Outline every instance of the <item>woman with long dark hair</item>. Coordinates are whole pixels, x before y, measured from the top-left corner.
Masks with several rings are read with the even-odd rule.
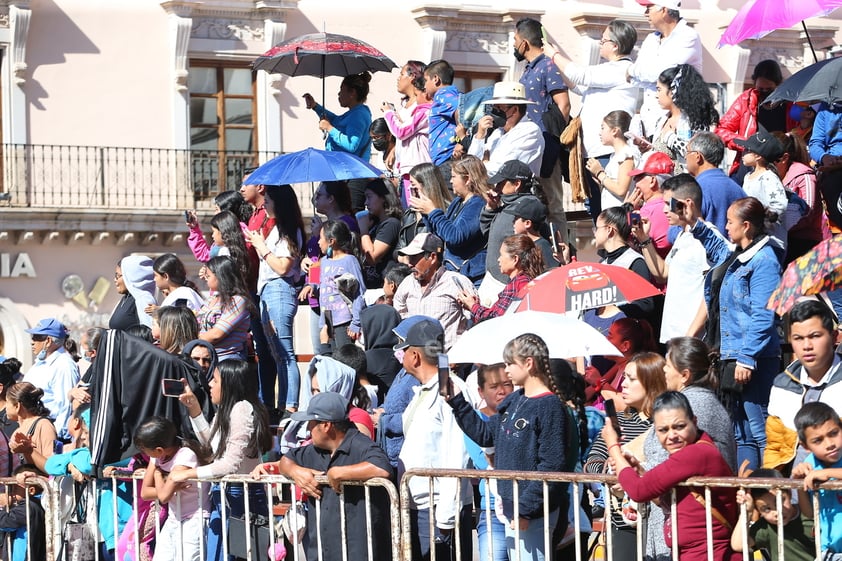
[[[399,238],[401,224],[400,220],[403,210],[394,191],[380,178],[369,181],[365,188],[365,199],[368,213],[358,213],[358,222],[361,235],[360,244],[362,250],[366,280],[366,287],[375,289],[383,287],[383,275],[387,266],[393,261],[393,253]]]
[[[263,454],[271,448],[272,440],[267,410],[258,397],[255,370],[251,364],[238,360],[227,360],[218,364],[210,384],[211,400],[217,407],[212,424],[204,417],[198,400],[185,381],[185,391],[179,397],[179,401],[186,407],[191,419],[192,426],[200,442],[211,449],[211,464],[173,472],[169,475],[176,483],[190,479],[218,477],[233,474],[248,474],[260,463]],[[221,561],[226,558],[223,554],[223,533],[227,531],[221,516],[222,498],[219,485],[215,483],[211,489],[211,513],[208,525],[206,560]],[[229,484],[225,486],[226,516],[242,517],[245,513],[243,485],[239,484]],[[258,485],[248,485],[250,512],[265,515],[267,511],[267,501],[263,488]]]
[[[157,289],[164,295],[164,299],[159,306],[155,305],[148,305],[145,311],[151,314],[160,307],[177,305],[179,300],[183,300],[182,305],[188,308],[194,312],[198,312],[203,303],[203,299],[198,292],[198,287],[191,281],[187,279],[187,274],[184,264],[175,254],[167,253],[156,258],[153,262],[153,276]]]
[[[299,403],[300,375],[293,344],[293,330],[294,318],[298,308],[298,284],[301,274],[300,263],[305,237],[302,217],[297,196],[290,185],[266,186],[265,208],[268,216],[275,218],[276,225],[265,239],[260,231],[249,232],[249,239],[261,260],[258,277],[257,288],[260,299],[260,315],[263,329],[276,364],[276,373],[261,373],[260,388],[264,402],[280,410],[296,411]],[[276,404],[274,390],[277,381],[279,391]]]
[[[687,146],[691,137],[697,132],[707,131],[720,121],[710,90],[697,70],[692,65],[682,64],[664,70],[659,76],[656,86],[659,104],[667,113],[657,121],[654,131],[645,131],[651,140],[654,150],[665,152],[678,164],[684,166]]]
[[[200,332],[198,338],[210,342],[216,350],[220,360],[233,359],[245,359],[249,354],[247,347],[250,322],[250,313],[252,306],[245,283],[233,260],[227,256],[213,257],[208,263],[205,279],[208,284],[211,294],[197,315]]]

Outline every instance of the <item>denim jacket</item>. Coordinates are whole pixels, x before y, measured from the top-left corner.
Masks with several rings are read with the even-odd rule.
[[[774,311],[767,309],[767,302],[780,281],[780,266],[768,236],[764,236],[753,246],[739,255],[728,268],[723,279],[720,292],[720,321],[721,341],[720,355],[723,360],[736,360],[740,364],[752,369],[756,369],[756,359],[780,356],[780,345]],[[692,229],[693,235],[703,244],[711,261],[719,265],[731,256],[734,247],[700,220]],[[709,304],[711,296],[711,275],[709,271],[705,280],[705,302]]]

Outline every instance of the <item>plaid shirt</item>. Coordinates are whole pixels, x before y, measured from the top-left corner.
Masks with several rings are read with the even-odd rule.
[[[472,319],[474,323],[478,323],[487,319],[497,317],[504,314],[515,299],[522,288],[526,286],[532,279],[525,274],[521,273],[507,283],[503,290],[499,293],[497,301],[490,307],[481,306],[479,303],[475,303],[471,310]]]

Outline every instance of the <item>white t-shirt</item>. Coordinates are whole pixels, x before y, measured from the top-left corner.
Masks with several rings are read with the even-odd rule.
[[[182,489],[176,491],[169,502],[169,516],[175,517],[178,520],[188,520],[199,509],[200,503],[199,493],[197,484],[192,484]],[[198,467],[198,459],[195,453],[189,448],[185,446],[177,451],[167,462],[156,462],[156,465],[163,471],[169,473],[175,466],[184,466],[188,468],[194,468]]]
[[[606,177],[616,181],[619,176],[620,165],[628,159],[632,159],[634,168],[638,165],[640,158],[640,152],[636,147],[627,144],[622,150],[613,153],[605,167],[605,171]],[[621,197],[616,196],[603,186],[601,192],[601,206],[602,210],[609,208],[620,206],[624,203],[626,193]],[[629,188],[633,187],[633,182],[629,181]]]
[[[708,260],[704,246],[688,231],[683,231],[678,235],[665,261],[669,268],[665,297],[660,338],[660,342],[665,343],[674,337],[685,336],[690,325],[704,297],[704,275],[712,265]],[[708,223],[709,228],[716,228]]]
[[[273,227],[265,240],[267,247],[275,256],[283,258],[292,258],[292,252],[286,239],[281,239],[277,228]],[[257,291],[259,295],[266,283],[270,281],[282,277],[273,270],[265,260],[261,258],[259,269],[257,284]],[[290,270],[283,277],[291,279],[294,283],[300,278],[300,261],[296,260]],[[298,240],[299,247],[303,245],[303,240]]]
[[[176,301],[180,299],[186,300],[186,306],[195,313],[199,311],[204,303],[203,297],[194,290],[185,286],[180,286],[168,294],[161,303],[161,307],[175,305]]]

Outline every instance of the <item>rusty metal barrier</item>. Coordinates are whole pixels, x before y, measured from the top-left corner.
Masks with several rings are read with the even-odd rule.
[[[544,507],[544,552],[550,552],[553,529],[548,526],[549,512],[548,482],[570,483],[571,504],[578,506],[581,500],[581,489],[579,484],[594,483],[613,485],[618,482],[614,475],[553,472],[533,472],[482,470],[412,469],[405,473],[400,485],[402,536],[404,561],[412,559],[411,541],[409,481],[413,478],[425,478],[429,480],[430,497],[433,496],[434,480],[438,478],[468,479],[485,481],[487,487],[492,480],[512,480],[514,495],[518,496],[518,481],[543,481]],[[713,514],[710,489],[719,488],[747,489],[754,488],[766,489],[775,495],[777,511],[782,511],[783,493],[790,490],[802,488],[802,480],[787,479],[694,477],[678,486],[703,488],[705,501],[707,561],[714,561],[713,538]],[[672,560],[679,561],[676,492],[674,487],[671,492],[670,521],[674,530],[672,536]],[[580,508],[572,508],[576,559],[581,559],[584,550],[580,532],[582,525]],[[821,541],[818,493],[812,495],[816,550],[820,557]],[[606,538],[605,561],[612,561],[610,510],[607,506],[605,529]],[[642,540],[645,533],[645,518],[641,516],[641,522],[636,527],[638,547],[637,560],[643,560]],[[778,516],[778,560],[784,560],[783,517]],[[752,558],[748,544],[747,524],[742,533],[742,555],[744,561]],[[832,481],[821,484],[820,489],[836,490],[842,488],[842,481]],[[459,534],[459,520],[457,516],[453,537],[458,540]],[[435,549],[431,532],[431,560],[435,561]],[[520,529],[515,525],[515,543],[520,540]],[[455,547],[456,560],[460,561],[460,550],[458,542]],[[486,520],[490,520],[491,512],[487,501],[486,506]],[[515,548],[515,558],[508,561],[521,561],[519,551]],[[514,502],[514,518],[518,519],[518,502]],[[746,517],[746,508],[744,504],[740,506],[743,521]],[[431,527],[435,518],[430,515]],[[488,561],[492,559],[490,546]],[[489,545],[492,538],[489,530]]]
[[[56,543],[51,537],[54,531],[54,525],[49,514],[54,512],[55,495],[48,479],[40,476],[28,476],[24,482],[25,486],[36,485],[41,488],[40,498],[39,502],[45,513],[44,520],[45,550],[48,561],[54,559],[57,552]],[[31,530],[33,522],[30,511],[30,501],[34,500],[27,491],[24,495],[24,501],[26,513],[25,519],[26,527],[26,561],[41,561],[33,557],[33,549],[32,544],[33,534]],[[2,477],[0,483],[4,487],[3,495],[5,502],[3,508],[9,510],[7,505],[11,504],[10,487],[14,485],[19,485],[16,477]],[[12,541],[11,533],[7,532],[4,540],[7,559],[12,559]]]
[[[297,488],[291,479],[278,475],[265,475],[258,479],[245,475],[233,475],[221,478],[189,480],[200,486],[200,496],[207,495],[212,485],[218,485],[223,496],[227,486],[253,484],[265,490],[271,514],[267,517],[268,546],[274,549],[275,543],[284,543],[280,523],[290,512],[297,513],[295,500]],[[388,498],[391,530],[391,555],[395,561],[400,561],[400,539],[398,493],[393,483],[387,479],[375,478],[365,481],[345,481],[342,486],[363,486],[366,515],[366,542],[368,553],[368,561],[377,561],[373,555],[374,537],[384,529],[372,526],[371,493],[372,488],[382,488]],[[93,493],[97,484],[110,486],[114,528],[118,528],[118,497],[117,488],[120,481],[128,483],[131,490],[133,516],[136,523],[139,518],[138,498],[143,476],[141,472],[116,471],[110,478],[89,481],[89,490]],[[60,503],[68,497],[58,497],[62,478],[56,478],[50,483],[57,500],[52,502],[47,518],[51,521],[48,543],[54,544],[46,560],[54,561],[61,548],[66,520],[62,520]],[[255,543],[254,521],[255,512],[248,493],[244,491],[243,535],[245,546],[244,557],[249,560],[275,559],[274,553],[259,550],[261,544]],[[295,561],[303,560],[299,535],[301,528],[298,515],[290,516],[289,538],[293,551],[287,553],[287,559]],[[343,543],[343,561],[357,561],[348,559],[347,532],[344,494],[340,494],[340,537]],[[140,530],[124,529],[114,537],[116,549],[121,534],[128,532],[132,533],[129,547],[134,559],[139,559],[142,545]],[[225,501],[221,501],[222,528],[227,528],[234,517],[230,516]],[[222,532],[222,554],[226,556],[232,551],[229,540],[230,529]],[[206,535],[208,522],[208,504],[200,503],[203,521],[202,530]],[[206,540],[200,539],[200,558],[205,559]],[[92,526],[99,527],[99,511],[94,508]],[[319,526],[321,501],[316,499],[316,508],[317,530]],[[319,546],[319,560],[306,561],[321,561],[321,533],[317,531],[315,537]],[[317,483],[328,486],[328,479],[324,476],[316,476]],[[155,534],[161,531],[161,523],[156,513],[155,518]],[[184,542],[183,521],[179,526],[179,539]],[[274,497],[286,497],[279,504],[274,501]],[[94,551],[96,561],[100,559],[99,548]],[[179,551],[183,557],[185,553],[183,548]],[[180,501],[177,494],[174,501]],[[177,507],[180,511],[180,504],[176,502]]]

